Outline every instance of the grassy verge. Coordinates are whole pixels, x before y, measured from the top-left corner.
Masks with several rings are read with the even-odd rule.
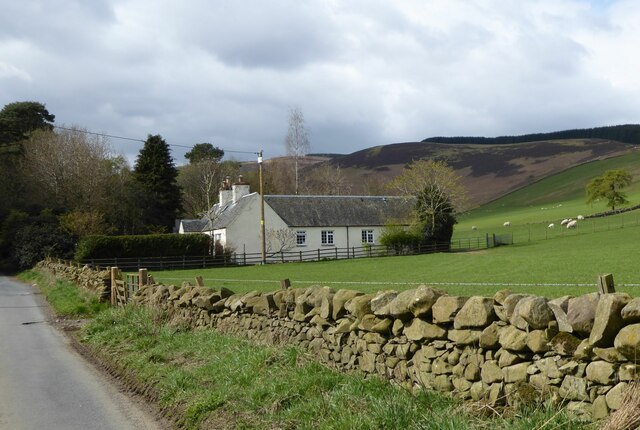
[[[18,278],[24,282],[35,283],[44,295],[55,311],[58,316],[65,317],[76,317],[89,318],[108,308],[108,304],[99,302],[98,296],[87,291],[81,289],[71,282],[58,280],[50,273],[41,271],[30,270],[20,274]]]
[[[378,379],[338,373],[319,365],[293,347],[263,347],[205,330],[196,331],[169,326],[162,314],[139,308],[113,309],[98,315],[82,332],[83,340],[87,346],[135,377],[140,386],[152,386],[164,410],[177,412],[177,423],[184,428],[327,429],[524,429],[544,428],[583,429],[586,425],[572,421],[565,413],[540,405],[516,411],[506,411],[500,416],[489,417],[470,413],[464,404],[434,393],[421,393],[416,396]]]

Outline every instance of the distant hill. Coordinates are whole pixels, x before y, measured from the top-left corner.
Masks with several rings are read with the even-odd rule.
[[[576,129],[545,133],[530,134],[515,136],[503,136],[490,138],[486,137],[433,137],[422,140],[422,142],[427,142],[453,144],[510,144],[548,140],[571,139],[601,139],[614,140],[625,143],[634,144],[640,144],[640,124],[626,124],[621,125],[582,129]]]
[[[333,157],[310,165],[305,169],[313,170],[327,165],[340,167],[341,173],[350,182],[352,194],[369,193],[383,194],[390,192],[384,187],[390,180],[401,172],[405,165],[416,159],[430,158],[445,161],[461,175],[470,195],[470,200],[473,205],[486,203],[541,179],[575,166],[628,153],[638,148],[633,144],[602,138],[576,138],[574,139],[546,140],[518,143],[485,143],[479,144],[457,143],[409,142],[372,147],[346,155]]]

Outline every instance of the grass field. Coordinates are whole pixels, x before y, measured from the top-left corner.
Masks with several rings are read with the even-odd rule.
[[[305,263],[294,263],[241,267],[154,272],[154,278],[166,284],[180,284],[184,281],[193,281],[196,275],[204,276],[207,286],[224,286],[236,292],[261,291],[272,291],[279,288],[279,280],[289,277],[294,287],[303,287],[315,284],[329,285],[337,289],[348,288],[371,292],[388,289],[402,290],[424,283],[446,290],[451,294],[470,295],[490,295],[503,288],[551,297],[556,297],[568,294],[575,295],[594,291],[597,274],[613,272],[618,291],[626,291],[633,295],[640,295],[640,286],[622,286],[621,284],[640,284],[640,274],[638,270],[640,227],[632,227],[588,234],[580,234],[465,253],[443,253],[415,256],[387,257]],[[585,286],[571,285],[546,285],[542,284],[589,284]]]

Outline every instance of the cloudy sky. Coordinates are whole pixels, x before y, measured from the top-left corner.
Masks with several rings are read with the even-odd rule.
[[[507,135],[640,122],[640,3],[636,0],[341,0],[169,0],[3,0],[0,18],[0,106],[15,101],[33,100],[45,103],[59,125],[77,125],[92,131],[143,139],[149,134],[161,134],[173,146],[208,142],[227,150],[250,151],[264,150],[267,158],[283,154],[289,107],[300,107],[311,132],[311,152],[347,153],[381,144],[418,140],[437,135]],[[112,139],[116,151],[134,159],[142,144]],[[183,163],[185,148],[172,147],[176,162]],[[236,154],[235,159],[252,159],[250,155]]]

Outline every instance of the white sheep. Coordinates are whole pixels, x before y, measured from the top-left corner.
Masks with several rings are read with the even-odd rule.
[[[567,222],[568,224],[570,220],[568,219],[563,219],[560,224],[563,226],[567,224]]]
[[[577,218],[577,220],[583,220],[585,219],[583,215],[578,215]]]
[[[548,225],[548,228],[551,229],[555,227],[555,225],[556,224],[552,223]]]
[[[503,226],[506,227],[510,227],[511,224],[510,221],[507,221],[503,223]]]
[[[477,226],[474,225],[470,228],[475,231],[476,229],[477,231]]]
[[[567,223],[566,227],[568,228],[566,229],[572,229],[577,227],[577,220],[571,220],[571,221]]]

